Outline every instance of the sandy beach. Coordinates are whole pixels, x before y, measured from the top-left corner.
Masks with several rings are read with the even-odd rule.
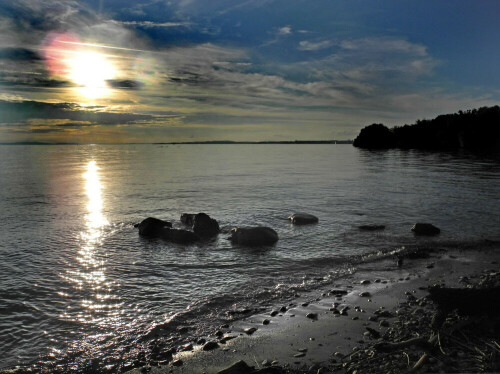
[[[401,372],[411,369],[423,355],[423,351],[413,347],[399,350],[395,353],[380,352],[375,348],[375,343],[386,342],[391,343],[417,337],[430,337],[430,321],[436,310],[436,305],[427,299],[428,287],[437,284],[448,287],[465,287],[483,282],[498,283],[500,254],[498,242],[485,241],[481,250],[459,249],[425,249],[419,259],[404,258],[402,266],[398,266],[393,258],[363,265],[353,274],[342,279],[332,287],[298,297],[296,302],[221,327],[216,334],[184,347],[186,351],[173,354],[168,364],[138,368],[131,373],[218,373],[242,360],[253,369],[243,369],[227,372],[242,373],[264,372],[313,373],[345,372],[352,373],[372,372],[376,373]],[[424,372],[455,372],[460,369],[464,372],[476,372],[477,351],[467,349],[467,336],[463,338],[464,348],[456,352],[455,347],[440,347],[447,353],[429,357],[423,367]],[[485,368],[489,372],[499,364],[498,330],[492,332],[491,336],[477,329],[479,336],[469,338],[490,341],[492,358]],[[498,307],[498,299],[492,305]],[[454,317],[450,313],[451,325]]]

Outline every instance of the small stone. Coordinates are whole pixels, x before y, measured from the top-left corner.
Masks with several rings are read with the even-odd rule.
[[[357,316],[353,317],[352,316],[352,320],[357,320],[360,318]]]
[[[186,344],[181,347],[181,351],[185,351],[184,352],[188,351],[192,351],[193,349],[193,345],[191,343],[187,343],[189,344]]]
[[[305,353],[296,353],[298,354],[294,354],[294,357],[298,358],[306,356],[305,355]]]
[[[266,367],[271,366],[271,362],[270,364],[269,360],[265,359],[267,360],[265,360],[260,364],[264,367]]]
[[[308,351],[308,349],[306,348],[302,348],[298,349],[298,352],[300,352],[304,353]]]
[[[282,306],[279,311],[283,313],[287,311],[287,307],[286,306]]]
[[[381,320],[379,323],[380,326],[383,327],[389,327],[390,324],[389,323],[387,320]]]
[[[306,316],[307,318],[312,319],[313,319],[313,320],[318,318],[318,317],[317,313],[307,313]]]
[[[306,307],[310,304],[307,302],[303,303],[301,305],[302,307]]]
[[[278,313],[278,311],[274,310],[272,312],[271,310],[270,316],[273,317],[277,315]]]
[[[200,339],[196,342],[198,345],[202,345],[206,343],[206,339],[202,338]]]
[[[176,360],[172,362],[172,366],[181,366],[183,365],[183,361],[179,359]]]
[[[268,325],[270,322],[270,320],[268,319],[264,319],[262,322],[263,325]]]
[[[177,330],[179,333],[184,334],[188,332],[189,330],[189,328],[184,326],[185,327],[178,327]]]
[[[359,283],[362,285],[366,285],[371,283],[371,281],[369,280],[363,280]]]
[[[208,341],[203,347],[203,350],[206,351],[215,350],[213,349],[219,348],[219,346],[216,342],[212,341]]]
[[[279,363],[279,361],[275,360],[274,359],[271,363],[272,366],[278,365]]]
[[[370,297],[371,295],[370,293],[365,291],[365,292],[360,293],[359,296],[362,297]]]
[[[249,335],[253,334],[257,329],[258,328],[252,327],[250,328],[248,328],[244,329],[244,332]]]

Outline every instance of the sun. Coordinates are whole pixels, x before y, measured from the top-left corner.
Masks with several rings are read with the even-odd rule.
[[[51,75],[64,78],[72,83],[77,88],[79,96],[93,99],[108,95],[111,91],[107,83],[117,75],[117,70],[114,61],[115,57],[101,53],[97,50],[99,45],[84,43],[75,35],[70,33],[51,33],[45,39],[41,47],[47,68]]]
[[[116,76],[116,71],[111,61],[106,55],[91,51],[78,51],[71,54],[67,59],[68,73],[68,78],[72,80],[75,84],[79,86],[81,94],[84,96],[93,98],[102,96],[110,89],[107,85],[107,81],[112,79]]]

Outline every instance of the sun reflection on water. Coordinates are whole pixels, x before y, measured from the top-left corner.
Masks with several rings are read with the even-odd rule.
[[[91,161],[86,164],[83,178],[85,182],[84,189],[87,200],[86,213],[84,217],[85,229],[80,232],[80,243],[76,258],[78,266],[67,271],[65,278],[70,281],[81,296],[78,311],[75,315],[69,311],[63,317],[85,324],[104,325],[116,323],[115,319],[119,314],[120,304],[116,296],[112,294],[113,282],[106,277],[106,261],[104,260],[103,245],[109,223],[103,212],[103,199],[102,194],[103,186],[101,182],[99,173],[100,169],[95,161]]]

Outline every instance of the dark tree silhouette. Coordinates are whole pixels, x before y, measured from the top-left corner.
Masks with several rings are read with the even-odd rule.
[[[394,127],[390,129],[380,124],[374,124],[363,128],[352,145],[362,148],[391,148],[395,147],[439,150],[461,148],[479,150],[500,150],[500,106],[494,106],[458,112],[454,114],[441,115],[431,120],[417,120],[415,124]]]

